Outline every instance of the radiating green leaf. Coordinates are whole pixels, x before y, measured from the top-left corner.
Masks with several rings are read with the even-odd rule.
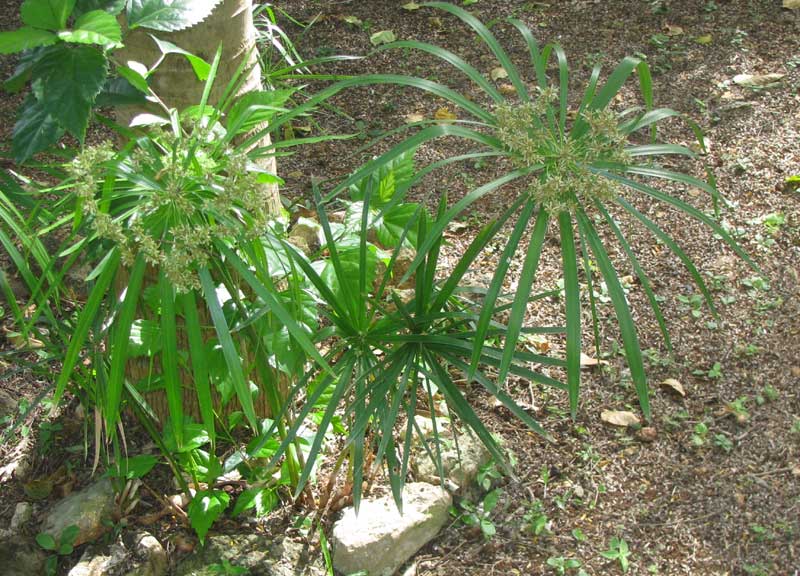
[[[567,379],[571,416],[575,418],[577,413],[580,385],[581,322],[580,289],[578,278],[578,257],[574,241],[574,235],[570,213],[565,211],[559,214],[559,224],[561,241],[562,269],[564,281],[567,335],[566,349],[567,371]]]

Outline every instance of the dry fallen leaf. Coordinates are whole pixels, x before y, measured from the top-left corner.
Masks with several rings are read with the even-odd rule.
[[[702,35],[695,38],[695,42],[698,44],[703,45],[707,45],[712,43],[713,39],[712,35],[708,34],[704,35]]]
[[[779,82],[784,78],[785,74],[779,73],[769,73],[761,75],[741,74],[734,76],[733,81],[735,83],[742,86],[754,88],[761,88],[771,86]]]
[[[581,367],[591,367],[599,365],[607,365],[610,363],[605,360],[593,358],[581,352],[580,359],[580,363]]]
[[[601,419],[602,421],[615,426],[628,427],[640,424],[639,417],[633,413],[628,411],[624,411],[604,410],[601,414]]]
[[[800,8],[800,0],[783,0],[782,6],[786,9],[793,10],[799,10]]]
[[[402,6],[403,9],[409,11],[414,11],[420,9],[420,5],[415,2],[412,1],[407,3],[403,5]]]
[[[684,32],[683,28],[680,26],[668,24],[665,27],[665,34],[668,36],[675,36],[682,35]]]
[[[507,83],[503,83],[498,86],[498,90],[505,95],[512,95],[516,94],[516,90],[512,84]]]
[[[685,390],[681,383],[677,380],[672,378],[668,378],[660,383],[661,387],[667,388],[673,391],[682,397],[686,396]]]
[[[424,115],[417,113],[412,113],[405,116],[405,119],[407,123],[415,123],[419,122],[424,121]]]
[[[397,39],[395,33],[390,30],[382,30],[372,34],[370,37],[370,43],[376,46],[383,44],[387,44],[393,42]]]
[[[445,107],[440,107],[434,114],[434,118],[439,121],[447,123],[452,122],[457,119],[457,115],[455,113],[451,112],[449,108]]]
[[[503,66],[494,68],[490,71],[490,75],[491,79],[495,81],[506,78],[508,77],[508,73]]]
[[[790,370],[792,375],[795,377],[800,377],[800,366],[792,366]]]

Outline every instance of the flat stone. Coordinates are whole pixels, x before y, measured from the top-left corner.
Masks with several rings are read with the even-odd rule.
[[[18,533],[2,530],[0,536],[0,570],[4,576],[31,576],[45,573],[46,554],[32,538],[22,537]]]
[[[167,573],[168,565],[168,560],[166,552],[162,545],[151,535],[144,531],[127,534],[117,542],[109,547],[89,546],[82,556],[78,564],[71,569],[67,576],[163,576]]]
[[[173,573],[177,576],[215,576],[221,573],[219,568],[226,562],[231,566],[246,568],[248,576],[326,576],[327,572],[317,552],[306,548],[302,542],[296,542],[287,537],[277,539],[263,535],[248,533],[207,536],[205,545],[180,562]]]
[[[105,522],[110,519],[115,506],[115,496],[112,485],[109,479],[105,478],[82,490],[74,493],[61,500],[49,513],[42,524],[41,532],[49,534],[58,540],[63,530],[71,525],[77,525],[80,530],[73,545],[78,546],[84,543],[94,541],[108,529]]]
[[[18,502],[15,507],[15,510],[9,525],[9,529],[13,532],[18,532],[30,521],[33,511],[33,507],[31,503],[27,502]]]
[[[345,575],[364,570],[371,576],[390,576],[423,546],[434,537],[447,522],[452,498],[446,491],[430,484],[417,482],[406,484],[403,496],[403,512],[398,511],[392,495],[373,500],[362,500],[358,515],[353,507],[346,508],[343,515],[334,525],[332,541],[334,568]]]

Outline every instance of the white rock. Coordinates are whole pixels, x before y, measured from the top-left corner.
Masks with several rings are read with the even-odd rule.
[[[375,500],[362,500],[357,516],[353,507],[346,508],[342,517],[334,526],[332,539],[334,568],[344,574],[366,570],[370,576],[391,576],[407,560],[438,533],[449,518],[448,511],[452,500],[450,495],[440,488],[426,483],[410,483],[405,485],[402,514],[397,508],[391,495]]]
[[[33,511],[33,505],[27,502],[20,502],[16,504],[14,513],[9,525],[9,529],[14,532],[19,531],[26,524],[30,521]]]
[[[71,525],[77,525],[80,530],[73,545],[77,546],[96,539],[108,529],[106,522],[111,517],[115,504],[115,495],[110,480],[106,478],[78,492],[73,493],[62,500],[52,509],[43,522],[41,531],[58,539],[63,531]]]

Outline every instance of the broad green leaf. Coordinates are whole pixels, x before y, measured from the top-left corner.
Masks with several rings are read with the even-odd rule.
[[[45,550],[53,551],[57,548],[55,539],[52,535],[45,533],[38,533],[35,538],[38,545]]]
[[[130,0],[127,11],[127,19],[131,29],[140,27],[169,32],[182,30],[194,26],[207,18],[222,0],[174,0],[170,1],[160,0]]]
[[[0,54],[11,54],[38,47],[52,45],[58,40],[57,36],[51,32],[30,27],[23,27],[16,30],[5,32],[0,32]]]
[[[69,16],[72,12],[75,5],[75,0],[25,0],[22,5],[20,10],[23,23],[29,26],[49,30],[59,30],[65,27]]]
[[[137,71],[127,66],[117,66],[116,70],[119,75],[130,83],[136,89],[145,94],[149,93],[149,88],[145,77]]]
[[[96,10],[82,15],[76,22],[73,29],[59,32],[58,37],[66,42],[86,44],[95,44],[110,48],[121,46],[122,38],[121,28],[115,17],[109,13],[102,10]]]
[[[191,525],[197,534],[201,544],[204,543],[205,537],[215,520],[222,514],[229,504],[230,496],[222,490],[206,490],[197,492],[189,505],[187,510]]]
[[[38,85],[37,97],[46,110],[68,131],[82,143],[85,133],[91,109],[97,95],[101,90],[106,79],[108,62],[103,53],[94,47],[81,45],[73,46],[64,44],[36,63],[32,72],[34,83]]]
[[[32,96],[28,96],[22,106],[13,130],[12,152],[16,162],[23,163],[37,153],[46,150],[57,143],[64,133],[63,129],[45,107]]]
[[[144,105],[147,97],[124,78],[109,78],[105,83],[102,90],[96,97],[95,102],[95,107],[110,107],[134,105]]]
[[[160,460],[159,456],[147,454],[142,454],[130,458],[126,458],[121,461],[117,470],[111,469],[110,473],[121,478],[128,479],[141,478],[147,475]]]
[[[266,515],[277,505],[278,501],[277,495],[273,489],[255,487],[257,488],[249,488],[243,491],[238,497],[232,513],[234,517],[249,509],[255,508],[256,516],[259,517]]]
[[[24,51],[19,55],[17,65],[12,76],[3,82],[2,86],[5,91],[13,93],[21,91],[26,85],[30,78],[32,69],[35,64],[40,58],[45,56],[49,49],[48,47],[39,47]]]
[[[199,81],[203,81],[207,80],[211,69],[211,65],[203,59],[185,50],[170,42],[158,38],[152,35],[150,35],[153,40],[157,45],[163,55],[174,54],[183,55],[192,67]]]

